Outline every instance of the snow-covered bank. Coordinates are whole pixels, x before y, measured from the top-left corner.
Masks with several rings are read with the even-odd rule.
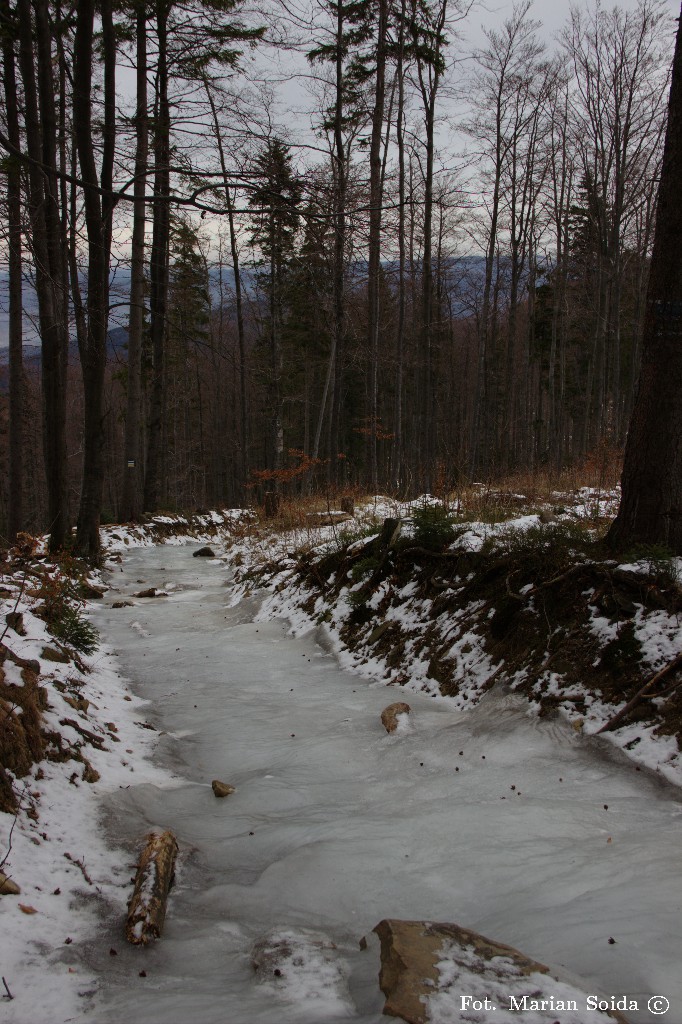
[[[96,978],[83,963],[82,944],[95,941],[103,913],[123,916],[129,891],[130,854],[111,847],[99,829],[103,796],[143,779],[158,786],[173,786],[171,775],[153,766],[151,756],[155,740],[145,721],[146,703],[131,694],[111,651],[103,645],[95,654],[57,662],[50,659],[64,650],[47,631],[44,621],[34,614],[36,600],[28,594],[19,595],[16,576],[1,581],[10,596],[3,599],[0,614],[14,611],[22,614],[24,636],[9,628],[2,641],[5,648],[38,670],[39,684],[44,690],[43,730],[47,737],[45,756],[26,775],[13,778],[18,812],[0,814],[0,870],[20,888],[20,895],[0,897],[3,936],[0,957],[2,975],[13,998],[4,993],[1,1018],[9,1024],[50,1024],[71,1018],[96,985]],[[6,686],[24,688],[22,669],[6,656],[3,667]]]
[[[127,551],[161,544],[184,545],[190,543],[207,543],[215,539],[226,540],[255,522],[257,517],[252,510],[239,508],[217,510],[189,515],[174,514],[152,516],[146,523],[104,526],[101,532],[103,546],[109,558],[109,569],[111,562]]]
[[[123,921],[130,891],[131,851],[112,846],[101,830],[102,806],[110,795],[142,781],[166,791],[179,785],[172,770],[159,768],[151,760],[159,735],[147,720],[148,702],[134,695],[112,649],[102,642],[90,656],[53,636],[46,624],[46,603],[67,596],[66,603],[81,617],[100,600],[80,600],[78,563],[52,564],[44,553],[44,543],[26,539],[0,574],[0,620],[4,625],[0,646],[2,741],[7,759],[19,769],[4,772],[16,806],[0,814],[0,871],[20,894],[0,897],[3,931],[0,943],[0,972],[8,987],[2,989],[2,1019],[10,1024],[51,1024],[77,1016],[97,986],[97,975],[89,968],[82,952],[97,944],[102,917]],[[222,539],[252,515],[240,509],[190,516],[157,516],[143,526],[118,526],[102,529],[112,582],[123,552],[160,543],[183,544]],[[20,699],[29,686],[38,694],[32,735],[34,750],[18,757],[14,722],[27,721],[27,712]],[[106,589],[99,574],[90,574],[84,594]]]
[[[261,619],[286,617],[295,636],[321,626],[341,664],[368,679],[453,701],[455,708],[473,707],[496,680],[528,695],[530,712],[544,714],[553,709],[586,735],[596,735],[628,700],[626,682],[644,681],[671,663],[682,650],[679,586],[682,560],[674,560],[662,567],[646,560],[620,566],[614,561],[592,563],[586,554],[567,555],[571,571],[584,563],[584,584],[578,579],[578,593],[583,592],[584,623],[569,620],[571,593],[549,621],[535,578],[516,593],[506,578],[506,592],[486,601],[468,585],[475,574],[464,556],[461,569],[443,568],[436,556],[413,559],[403,572],[394,562],[378,573],[372,534],[354,542],[346,526],[346,533],[335,530],[297,552],[302,537],[281,537],[280,550],[263,572],[253,572],[254,557],[246,538],[236,558],[242,583],[235,591],[235,602],[256,584],[269,592],[259,614]],[[528,549],[535,555],[561,538],[566,524],[588,518],[594,522],[613,513],[617,499],[615,494],[595,495],[585,489],[576,495],[562,522],[543,523],[543,513],[525,514],[499,523],[463,522],[447,553],[455,566],[458,555],[490,550],[504,564],[507,547],[522,549],[516,560],[523,564],[523,536],[533,535]],[[679,747],[679,711],[674,696],[669,704],[657,696],[649,705],[654,713],[648,717],[639,715],[600,737],[640,765],[678,785],[682,784],[682,758]],[[525,602],[529,616],[546,623],[546,639],[536,663],[522,652],[512,659],[505,648],[511,647],[503,620],[516,614],[515,602]],[[416,504],[400,505],[378,498],[358,515],[358,526],[366,524],[368,515],[404,517],[410,533],[409,518]],[[657,570],[672,575],[667,599],[656,585]],[[605,670],[609,657],[618,671]],[[608,593],[602,596],[605,583],[619,603]],[[570,657],[575,663],[558,667]],[[235,560],[235,548],[226,557]]]

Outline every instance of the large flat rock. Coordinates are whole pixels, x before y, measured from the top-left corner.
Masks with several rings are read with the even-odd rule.
[[[386,998],[383,1012],[412,1024],[448,1024],[457,1022],[477,1024],[512,1024],[515,1019],[524,1024],[580,1024],[596,1024],[600,1021],[614,1020],[627,1024],[627,1020],[608,998],[597,1004],[598,997],[562,980],[545,965],[529,958],[514,948],[454,924],[384,919],[374,928],[381,942],[380,986]]]

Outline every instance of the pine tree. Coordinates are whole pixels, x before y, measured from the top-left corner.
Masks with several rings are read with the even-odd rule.
[[[267,313],[264,319],[268,347],[267,398],[270,420],[267,466],[271,471],[282,468],[284,449],[282,406],[282,334],[286,281],[290,263],[294,255],[296,234],[299,224],[302,186],[295,174],[289,149],[281,140],[273,138],[255,159],[256,183],[249,200],[249,205],[254,212],[252,223],[252,243],[259,252],[261,269],[257,277],[267,299]]]
[[[174,217],[171,223],[166,368],[163,433],[165,439],[163,473],[164,488],[163,497],[175,507],[204,505],[208,470],[209,398],[205,371],[206,355],[210,347],[211,298],[208,267],[202,248],[202,241],[195,226],[185,217]]]

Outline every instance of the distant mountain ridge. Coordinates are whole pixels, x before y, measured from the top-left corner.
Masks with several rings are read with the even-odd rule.
[[[485,260],[481,255],[451,256],[445,263],[445,278],[450,296],[453,316],[460,318],[470,315],[480,294],[484,278]],[[118,354],[127,340],[128,301],[130,285],[130,269],[118,267],[112,275],[111,286],[110,354]],[[25,279],[23,293],[25,317],[24,326],[24,357],[28,361],[40,356],[37,295],[31,282]],[[0,365],[6,364],[6,351],[9,341],[8,308],[8,272],[0,269]],[[253,294],[258,271],[252,268],[244,268],[240,274],[245,292]],[[217,302],[220,294],[220,270],[212,267],[209,272],[212,298]],[[349,277],[360,285],[366,275],[367,263],[358,260],[351,269]],[[383,263],[384,273],[393,281],[398,277],[398,262],[386,259]],[[222,287],[233,289],[234,275],[230,267],[222,267]],[[501,266],[504,272],[504,261]]]

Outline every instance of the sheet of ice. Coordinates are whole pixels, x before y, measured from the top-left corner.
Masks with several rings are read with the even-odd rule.
[[[378,1024],[382,1020],[376,954],[358,951],[357,941],[385,916],[455,921],[583,978],[590,992],[636,997],[643,1009],[630,1015],[635,1024],[658,1020],[645,1009],[648,996],[661,993],[671,1000],[669,1020],[682,1021],[679,851],[682,844],[682,816],[678,793],[562,723],[534,720],[521,698],[494,692],[472,711],[458,712],[444,700],[411,694],[411,730],[389,737],[379,721],[380,711],[398,695],[345,671],[317,645],[315,633],[293,638],[283,622],[251,622],[257,604],[228,608],[230,592],[222,573],[192,557],[191,547],[131,550],[115,580],[120,592],[105,597],[95,622],[119,653],[122,669],[152,706],[145,714],[162,732],[156,758],[186,776],[186,784],[170,790],[143,784],[121,791],[107,803],[107,830],[112,840],[131,846],[151,826],[172,827],[182,850],[163,939],[147,950],[122,948],[119,917],[107,918],[84,958],[102,985],[93,1005],[84,1005],[82,1019],[94,1024],[139,1020],[169,1024],[297,1024],[301,1012],[258,982],[250,962],[253,943],[274,930],[315,930],[334,942],[351,999],[342,1007],[321,1003],[316,1020]],[[179,586],[165,599],[112,610],[111,603],[136,591],[138,577],[158,586],[170,576]],[[209,784],[216,777],[237,787],[232,797],[216,801]]]

